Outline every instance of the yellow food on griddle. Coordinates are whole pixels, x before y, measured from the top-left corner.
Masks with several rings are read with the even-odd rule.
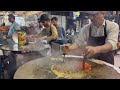
[[[88,68],[88,64],[84,64],[86,65],[85,68],[86,66],[85,70],[82,70],[81,67],[80,65],[83,65],[79,63],[81,63],[81,60],[77,65],[76,62],[71,62],[67,63],[69,62],[63,63],[62,64],[60,63],[52,66],[51,69],[53,72],[55,74],[59,77],[61,77],[69,79],[77,79],[85,77],[90,71],[91,70],[91,66],[89,64],[89,71]],[[79,65],[80,67],[76,66]]]

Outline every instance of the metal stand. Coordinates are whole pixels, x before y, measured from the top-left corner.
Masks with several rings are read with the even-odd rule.
[[[1,69],[0,67],[1,70],[0,79],[4,79],[4,65],[5,67],[4,62],[4,56],[5,55],[1,56]]]

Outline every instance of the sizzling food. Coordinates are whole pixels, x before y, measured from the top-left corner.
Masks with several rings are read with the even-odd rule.
[[[82,66],[83,62],[81,61],[77,61],[73,60],[68,62],[63,63],[59,63],[52,66],[51,69],[58,77],[61,77],[71,79],[76,79],[85,77],[87,74],[88,73],[91,71],[91,65],[90,65],[87,63],[85,63],[85,71],[83,71]]]

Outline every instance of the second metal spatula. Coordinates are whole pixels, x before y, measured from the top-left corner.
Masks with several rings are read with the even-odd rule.
[[[63,55],[63,62],[65,62],[65,57],[66,53],[63,53],[64,57]]]
[[[85,70],[85,63],[87,59],[87,55],[84,55],[83,62],[83,70]]]

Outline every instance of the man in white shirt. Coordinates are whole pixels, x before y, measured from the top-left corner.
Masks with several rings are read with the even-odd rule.
[[[7,15],[9,16],[8,20],[10,20],[8,21],[12,23],[8,32],[8,35],[6,36],[8,43],[12,45],[15,44],[15,43],[12,38],[13,33],[17,30],[21,30],[20,27],[20,26],[15,20],[15,16],[12,14]]]
[[[88,13],[89,17],[91,21],[91,23],[83,27],[80,33],[79,34],[78,38],[77,38],[75,43],[71,45],[67,45],[69,44],[63,46],[65,51],[70,51],[83,46],[88,45],[84,48],[86,49],[86,53],[85,53],[87,58],[93,58],[97,59],[102,60],[109,63],[114,64],[114,57],[112,51],[112,50],[116,50],[117,49],[118,35],[119,31],[119,27],[117,23],[109,21],[110,20],[106,20],[104,19],[106,12],[104,11],[86,11],[84,12]]]

